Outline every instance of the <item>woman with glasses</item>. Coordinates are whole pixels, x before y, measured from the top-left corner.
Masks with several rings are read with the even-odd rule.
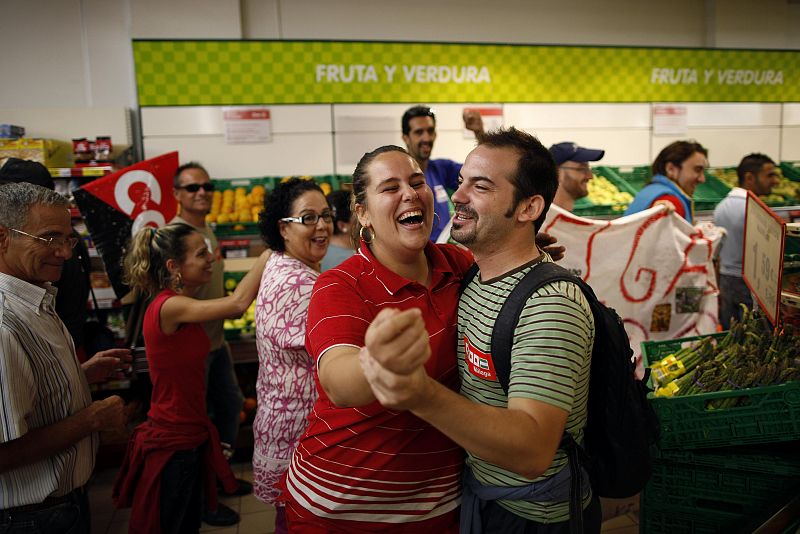
[[[255,313],[257,350],[259,355],[259,370],[257,382],[257,411],[253,427],[254,437],[253,471],[255,496],[262,501],[276,506],[275,534],[287,532],[284,508],[278,500],[280,491],[274,486],[284,474],[315,399],[314,362],[305,350],[306,319],[311,293],[320,271],[320,263],[328,250],[333,230],[333,215],[322,190],[312,181],[294,178],[280,184],[267,196],[259,224],[262,237],[274,252],[265,269],[258,294]]]
[[[241,316],[256,296],[259,280],[270,251],[262,254],[231,295],[216,299],[200,300],[193,298],[201,286],[210,282],[214,257],[208,249],[205,237],[191,226],[177,222],[158,229],[144,227],[132,239],[124,264],[126,280],[136,291],[154,296],[144,315],[143,332],[152,390],[148,420],[134,430],[113,491],[115,505],[119,507],[132,506],[130,526],[131,532],[195,532],[200,528],[202,492],[209,510],[216,511],[216,479],[220,478],[226,491],[235,491],[236,482],[222,451],[217,431],[206,412],[205,364],[210,343],[202,324],[208,321]]]

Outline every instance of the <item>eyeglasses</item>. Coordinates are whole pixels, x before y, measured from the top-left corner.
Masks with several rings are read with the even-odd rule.
[[[289,222],[300,223],[309,226],[316,225],[320,217],[324,222],[329,223],[333,221],[333,215],[329,210],[320,214],[312,213],[308,213],[298,217],[286,217],[279,220],[283,222]]]
[[[42,242],[52,249],[62,249],[66,244],[70,249],[74,249],[78,242],[78,238],[74,237],[57,237],[45,238],[33,235],[20,230],[11,228],[10,230],[17,233]]]
[[[206,192],[213,192],[215,189],[214,183],[208,182],[206,183],[198,184],[194,183],[183,186],[176,186],[175,189],[183,189],[190,193],[194,193],[198,192],[202,188]]]
[[[592,174],[592,168],[590,167],[579,167],[562,165],[560,168],[570,170],[572,170],[579,173],[586,174]]]

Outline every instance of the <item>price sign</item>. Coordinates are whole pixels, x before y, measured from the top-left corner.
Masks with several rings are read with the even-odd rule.
[[[271,118],[270,110],[266,107],[260,106],[258,107],[223,107],[224,136],[226,144],[268,143],[272,141]]]
[[[743,258],[743,276],[746,283],[756,297],[759,305],[773,324],[778,320],[781,284],[781,270],[784,241],[784,223],[752,193],[748,192],[746,211],[745,232]]]

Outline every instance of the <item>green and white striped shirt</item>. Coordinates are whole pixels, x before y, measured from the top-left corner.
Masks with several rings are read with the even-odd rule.
[[[494,279],[481,282],[479,275],[473,279],[461,296],[458,313],[458,352],[461,381],[461,394],[474,402],[505,408],[509,397],[523,397],[550,404],[568,412],[566,430],[582,445],[586,419],[590,364],[594,337],[594,321],[590,307],[579,287],[569,282],[557,282],[545,285],[530,297],[515,330],[511,358],[511,370],[508,398],[493,374],[494,365],[491,361],[491,337],[495,321],[503,304],[519,281],[537,265],[535,261]],[[559,502],[498,501],[501,505],[518,515],[545,524],[569,520],[569,501]],[[484,484],[503,486],[521,486],[531,484],[530,480],[469,454],[467,461],[477,479]],[[550,467],[537,481],[550,477],[567,466],[567,455],[559,449]],[[484,370],[470,362],[470,355],[474,363],[484,359]],[[591,496],[588,492],[584,497],[584,507]],[[553,261],[545,254],[543,261]]]

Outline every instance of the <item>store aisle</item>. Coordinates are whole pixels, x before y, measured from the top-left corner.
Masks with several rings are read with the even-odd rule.
[[[92,534],[126,534],[128,530],[128,519],[130,510],[115,510],[111,502],[111,491],[117,469],[107,469],[96,473],[89,492],[92,516]],[[216,534],[272,534],[274,530],[274,508],[259,502],[252,494],[244,497],[224,498],[222,502],[241,513],[241,523],[232,527],[211,527],[204,525],[200,532],[212,532]],[[602,532],[606,534],[635,534],[639,532],[638,515],[628,514],[609,520],[603,524]],[[252,471],[250,463],[238,463],[233,466],[237,476],[252,482]]]

